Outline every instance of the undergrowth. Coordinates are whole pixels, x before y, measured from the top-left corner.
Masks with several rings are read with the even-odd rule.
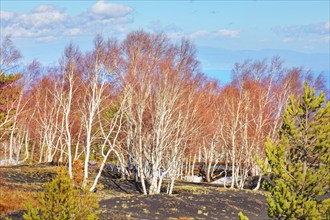
[[[3,216],[8,214],[12,212],[24,209],[24,205],[26,202],[30,202],[33,206],[35,206],[39,203],[35,200],[36,194],[35,192],[27,192],[22,189],[14,189],[11,187],[7,186],[3,180],[1,180],[0,185],[1,183],[0,192],[0,216]]]

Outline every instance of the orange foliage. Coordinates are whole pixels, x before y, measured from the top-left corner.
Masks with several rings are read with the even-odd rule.
[[[12,187],[3,185],[4,180],[1,182],[0,193],[0,216],[2,216],[15,211],[23,210],[25,207],[25,203],[27,202],[31,202],[33,206],[35,206],[39,203],[34,199],[36,197],[36,193],[31,192],[27,192],[22,189],[13,189]]]
[[[74,184],[76,187],[81,186],[84,178],[83,167],[84,169],[84,164],[83,160],[79,159],[78,159],[74,161],[72,165],[73,180]]]

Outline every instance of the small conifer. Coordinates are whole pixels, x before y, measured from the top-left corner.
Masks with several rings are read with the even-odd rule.
[[[97,211],[98,205],[97,199],[95,195],[87,191],[82,192],[81,194],[80,190],[73,187],[73,183],[68,174],[64,169],[61,169],[53,180],[52,182],[46,183],[45,192],[38,195],[38,201],[41,205],[34,209],[30,204],[27,204],[27,213],[24,214],[24,219],[29,220],[49,219],[50,220],[85,220],[98,219],[99,212]]]
[[[322,91],[317,97],[315,90],[310,89],[309,85],[306,83],[303,96],[295,98],[292,95],[291,100],[284,113],[282,126],[279,132],[280,137],[278,142],[273,143],[268,139],[266,145],[266,154],[272,171],[275,175],[275,186],[270,188],[271,194],[268,198],[268,215],[276,219],[330,219],[329,213],[330,199],[325,199],[324,195],[329,194],[330,172],[330,102],[325,103],[325,95]]]

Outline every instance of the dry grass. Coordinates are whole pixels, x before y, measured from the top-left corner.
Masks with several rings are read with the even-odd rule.
[[[27,192],[22,189],[14,189],[3,184],[0,188],[0,216],[2,216],[15,211],[21,210],[25,208],[25,203],[27,202],[31,202],[33,206],[37,206],[37,201],[35,200],[36,194],[36,192]]]
[[[37,194],[38,192],[43,190],[44,181],[45,182],[50,178],[50,174],[57,172],[55,167],[48,167],[46,166],[41,168],[33,166],[14,166],[12,167],[1,167],[0,172],[0,216],[3,216],[13,212],[25,209],[25,204],[30,201],[33,206],[35,206],[38,204],[36,200]]]
[[[183,193],[200,194],[206,194],[210,192],[210,190],[206,187],[195,186],[189,185],[183,185],[179,186],[174,186],[174,191],[176,191],[180,193],[185,192]]]

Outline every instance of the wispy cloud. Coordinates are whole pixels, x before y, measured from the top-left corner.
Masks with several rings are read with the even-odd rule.
[[[150,22],[148,26],[152,31],[157,32],[180,32],[181,30],[182,29],[177,26],[178,25],[171,23],[173,24],[168,24],[164,25],[160,20],[157,20]]]
[[[216,34],[219,36],[230,37],[234,38],[238,37],[238,36],[240,32],[239,30],[222,29],[221,29],[219,30],[218,30]]]
[[[280,37],[282,42],[286,44],[303,44],[300,46],[306,50],[313,51],[317,48],[317,44],[320,48],[320,46],[329,45],[330,39],[330,22],[329,21],[325,22],[321,22],[312,24],[300,25],[295,25],[284,27],[279,27],[273,28],[273,31]]]
[[[13,18],[14,14],[14,13],[9,12],[5,11],[0,11],[1,13],[0,12],[0,17],[1,21],[4,21],[5,22]]]
[[[199,30],[191,33],[190,33],[189,37],[193,38],[206,37],[211,37],[215,38],[219,37],[224,38],[236,38],[239,36],[240,32],[239,30],[225,29],[220,29],[216,31]]]
[[[277,27],[273,28],[273,31],[278,35],[287,38],[300,39],[306,37],[314,36],[315,37],[320,37],[324,39],[324,36],[328,36],[330,32],[330,22],[328,21],[326,22],[322,22],[314,24],[300,25],[294,25],[286,27]]]
[[[326,22],[325,21],[324,28],[327,29],[329,32],[330,28],[330,21]]]
[[[133,11],[133,9],[127,6],[119,4],[107,4],[102,0],[97,2],[90,8],[86,11],[78,15],[74,16],[67,13],[65,9],[56,7],[51,5],[41,5],[26,13],[15,13],[7,11],[1,11],[1,35],[11,35],[12,37],[29,38],[34,38],[39,41],[51,41],[62,37],[93,33],[98,27],[102,30],[108,28],[118,32],[126,30],[123,25],[132,21],[130,15]]]
[[[211,34],[209,31],[205,30],[199,30],[197,31],[196,31],[190,34],[190,37],[194,39],[197,38],[201,37],[210,36]]]

